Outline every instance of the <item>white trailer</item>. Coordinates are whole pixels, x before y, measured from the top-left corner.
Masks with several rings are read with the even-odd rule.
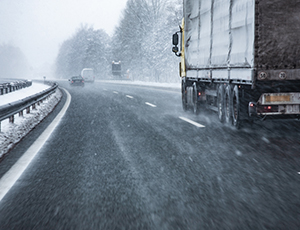
[[[95,79],[94,72],[92,68],[84,68],[81,72],[81,76],[83,77],[85,82],[91,82],[93,83]]]

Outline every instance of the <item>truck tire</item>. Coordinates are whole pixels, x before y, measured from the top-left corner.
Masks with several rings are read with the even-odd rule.
[[[225,112],[225,120],[226,124],[232,125],[232,89],[230,85],[227,85],[226,89],[225,90],[224,98]]]
[[[224,97],[225,99],[224,94],[224,85],[222,84],[220,84],[217,91],[217,101],[218,115],[219,121],[222,123],[224,123],[225,117],[225,112],[224,108],[225,110]]]
[[[188,110],[187,101],[187,91],[185,83],[182,83],[182,107],[184,111],[187,111]]]
[[[199,114],[200,110],[199,104],[198,101],[198,93],[197,86],[195,83],[193,86],[193,113],[197,115]]]
[[[240,90],[238,86],[236,85],[235,85],[232,91],[232,123],[234,127],[239,128],[240,128],[241,124],[242,107],[241,106]]]

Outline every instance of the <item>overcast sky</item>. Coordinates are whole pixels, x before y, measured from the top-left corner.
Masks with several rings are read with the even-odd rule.
[[[47,63],[51,65],[54,61],[59,49],[61,43],[72,36],[81,25],[87,24],[92,26],[96,29],[104,29],[109,35],[113,34],[114,27],[118,25],[122,10],[125,8],[127,0],[0,0],[0,44],[11,44],[20,48],[23,52],[34,69]]]

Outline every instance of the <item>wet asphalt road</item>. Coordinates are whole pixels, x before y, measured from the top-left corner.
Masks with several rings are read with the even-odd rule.
[[[238,131],[217,122],[217,115],[211,112],[204,112],[197,116],[182,111],[180,90],[163,89],[147,87],[106,84],[97,82],[93,85],[87,85],[83,88],[71,88],[62,81],[60,85],[66,87],[72,96],[70,107],[51,137],[18,181],[0,203],[0,229],[300,229],[300,121],[259,122],[251,126]],[[29,146],[51,121],[64,102],[63,100],[55,111],[14,149],[0,164],[0,177]],[[178,117],[188,118],[205,126],[200,129]]]

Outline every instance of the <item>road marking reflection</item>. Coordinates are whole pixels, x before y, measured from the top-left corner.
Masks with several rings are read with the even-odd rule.
[[[157,107],[157,106],[148,102],[145,102],[145,104],[150,106],[153,107]]]
[[[204,128],[205,126],[196,122],[193,121],[187,118],[183,117],[179,117],[180,119],[185,121],[195,126],[200,128]]]

